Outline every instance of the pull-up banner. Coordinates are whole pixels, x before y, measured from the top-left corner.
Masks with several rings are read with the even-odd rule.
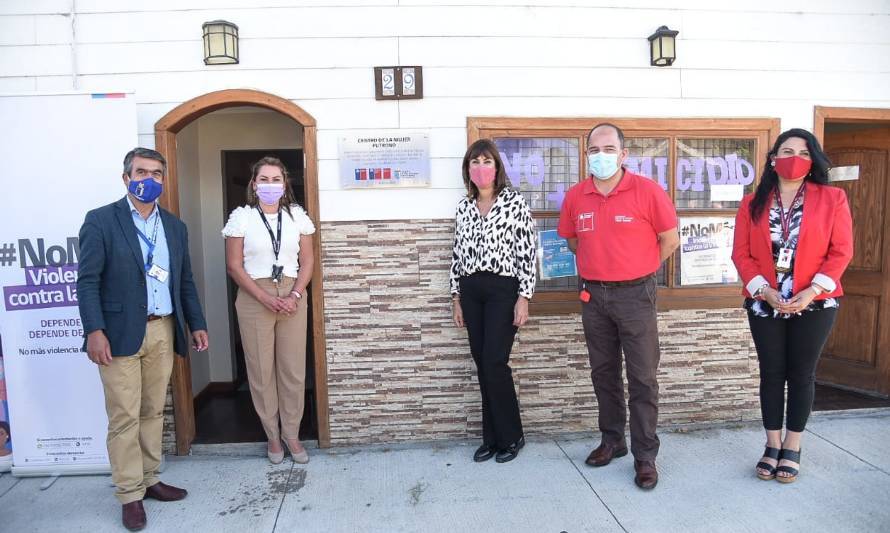
[[[77,307],[78,233],[87,211],[122,197],[125,192],[121,179],[123,156],[137,144],[136,110],[132,95],[119,93],[0,96],[0,116],[4,117],[0,138],[0,156],[4,194],[0,194],[0,288],[4,300],[0,310],[0,327],[7,392],[14,475],[50,475],[107,472],[109,468],[106,446],[107,419],[105,413],[103,392],[97,368],[82,351],[82,327]]]

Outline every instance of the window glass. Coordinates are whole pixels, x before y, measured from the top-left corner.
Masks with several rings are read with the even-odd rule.
[[[497,146],[511,185],[522,193],[533,211],[559,211],[566,191],[579,180],[579,138],[497,138],[493,140]]]
[[[549,250],[545,250],[545,240],[542,231],[547,233],[547,240],[558,240],[563,243],[565,241],[552,233],[557,229],[558,222],[558,218],[546,217],[535,217],[536,229],[538,233],[537,237],[538,247],[538,280],[536,286],[536,291],[577,291],[578,287],[578,279],[577,275],[564,276],[557,272],[557,277],[553,277],[549,279],[544,279],[544,275],[542,261]],[[551,265],[554,258],[550,257],[549,260]]]
[[[654,180],[673,197],[680,221],[681,247],[656,273],[659,286],[673,287],[730,285],[738,283],[738,276],[729,258],[734,211],[739,206],[742,196],[753,191],[757,174],[756,159],[757,140],[753,138],[682,138],[670,133],[659,136],[644,137],[628,135],[624,143],[629,153],[624,165],[631,171]],[[573,136],[568,131],[553,137],[494,137],[511,186],[522,193],[534,213],[539,240],[539,256],[551,258],[546,267],[539,261],[537,291],[576,292],[579,279],[567,265],[565,250],[555,233],[560,209],[567,190],[586,177],[585,162],[581,149],[583,133]],[[668,278],[668,271],[673,271],[673,279]],[[695,210],[708,210],[704,214]]]
[[[702,139],[677,139],[676,183],[675,204],[678,209],[733,209],[737,208],[743,195],[752,192],[757,171],[755,153],[756,139],[736,139],[704,138]]]
[[[624,144],[628,150],[628,157],[625,162],[625,166],[634,173],[648,177],[657,181],[666,192],[668,190],[669,148],[669,139],[663,138],[627,137]]]

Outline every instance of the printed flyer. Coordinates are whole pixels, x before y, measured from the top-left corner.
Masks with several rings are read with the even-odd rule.
[[[681,242],[680,247],[680,284],[684,286],[713,284],[730,284],[738,281],[738,275],[731,258],[735,217],[681,217],[679,230]]]
[[[547,230],[538,232],[539,252],[540,279],[545,280],[563,277],[577,276],[575,256],[569,248],[566,240],[558,235],[556,230]]]

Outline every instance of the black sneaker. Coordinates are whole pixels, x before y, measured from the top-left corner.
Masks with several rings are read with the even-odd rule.
[[[524,435],[520,439],[506,448],[497,452],[495,460],[499,463],[503,463],[511,461],[517,457],[520,449],[525,445]]]

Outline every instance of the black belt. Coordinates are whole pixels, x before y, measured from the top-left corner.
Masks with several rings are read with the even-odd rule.
[[[653,278],[656,274],[650,274],[645,276],[631,280],[615,281],[604,281],[583,279],[585,284],[602,286],[603,287],[613,287],[632,286],[642,284]]]

